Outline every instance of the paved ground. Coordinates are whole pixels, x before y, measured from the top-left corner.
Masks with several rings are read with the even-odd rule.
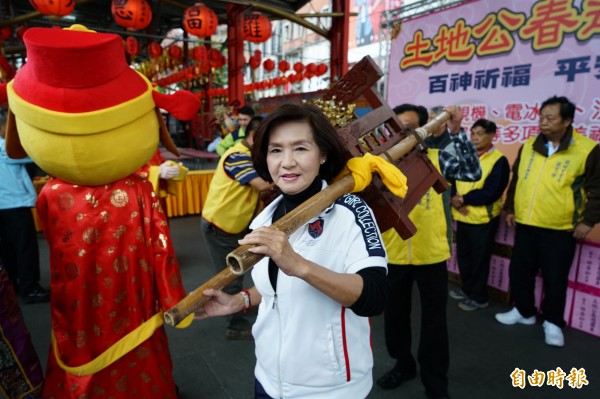
[[[549,347],[543,343],[542,325],[507,327],[496,323],[492,315],[509,307],[494,301],[489,308],[472,312],[465,312],[458,309],[454,300],[450,299],[448,310],[451,359],[450,378],[450,395],[455,399],[564,398],[593,399],[600,398],[600,339],[572,329],[565,330],[566,347],[561,349]],[[182,399],[244,399],[253,397],[254,346],[252,341],[239,342],[227,341],[223,336],[225,324],[224,319],[210,319],[199,322],[184,330],[168,329],[176,381],[180,388]],[[186,287],[189,292],[212,277],[212,268],[208,262],[198,216],[189,216],[171,220],[171,228]],[[513,388],[510,375],[516,367],[530,374],[535,370],[550,372],[558,367],[568,373],[573,368],[584,368],[589,384],[580,390],[569,387],[566,380],[563,390],[553,386]],[[44,365],[48,354],[50,325],[48,304],[22,305],[23,311],[34,340],[34,344]],[[374,377],[378,378],[394,364],[385,351],[383,332],[383,317],[372,318],[373,333],[372,337],[375,360]],[[421,382],[417,379],[408,382],[396,390],[384,391],[375,386],[368,397],[372,399],[425,399]],[[40,234],[42,266],[42,285],[47,286],[49,281],[47,244]],[[417,333],[420,320],[416,311],[413,331]],[[418,298],[415,294],[414,307],[418,306]]]

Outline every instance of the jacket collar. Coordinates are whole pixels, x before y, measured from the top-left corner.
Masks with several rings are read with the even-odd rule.
[[[533,149],[537,152],[546,157],[548,156],[548,153],[546,145],[548,141],[541,132],[536,138],[533,144]],[[566,151],[571,143],[572,141],[574,130],[571,124],[568,128],[566,132],[561,139],[557,152]]]

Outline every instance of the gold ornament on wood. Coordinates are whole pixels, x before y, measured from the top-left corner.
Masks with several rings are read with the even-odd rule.
[[[335,127],[344,127],[355,118],[354,114],[355,104],[345,104],[341,101],[336,103],[336,97],[334,96],[329,100],[316,99],[309,102],[321,109],[325,115]]]

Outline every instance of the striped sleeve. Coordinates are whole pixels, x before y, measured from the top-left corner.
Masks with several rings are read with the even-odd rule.
[[[251,160],[250,155],[242,153],[236,152],[229,155],[225,160],[223,165],[226,173],[229,177],[238,181],[241,185],[245,185],[258,176],[258,175],[253,166]]]

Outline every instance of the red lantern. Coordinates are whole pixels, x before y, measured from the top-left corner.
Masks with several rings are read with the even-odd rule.
[[[315,75],[317,71],[317,67],[316,64],[312,63],[309,63],[306,67],[306,69],[310,75]]]
[[[244,39],[254,43],[261,43],[267,41],[271,36],[271,28],[272,30],[271,21],[267,17],[258,12],[254,12],[253,14],[245,18],[244,22],[243,31]]]
[[[132,37],[127,37],[125,45],[126,52],[130,55],[133,56],[138,55],[140,51],[140,47],[138,42],[136,38]]]
[[[300,62],[295,62],[293,66],[294,71],[298,73],[302,73],[304,69],[304,65]]]
[[[198,61],[203,60],[207,60],[208,55],[207,54],[207,50],[205,46],[198,46],[193,48],[190,52],[191,57],[195,60]]]
[[[260,65],[260,61],[256,58],[254,56],[250,58],[249,63],[252,69],[257,69]]]
[[[216,32],[218,24],[218,18],[215,12],[201,3],[196,3],[195,5],[186,9],[184,14],[183,27],[185,31],[192,35],[199,37],[206,37],[210,36]]]
[[[227,58],[223,55],[222,54],[219,62],[218,67],[219,68],[223,66],[227,63]]]
[[[260,62],[258,63],[262,62],[262,52],[258,49],[256,49],[253,54],[254,54],[254,57]]]
[[[263,61],[263,65],[264,69],[268,72],[271,72],[275,67],[275,62],[271,59],[267,59]]]
[[[221,55],[221,53],[215,48],[211,48],[208,52],[208,59],[212,61],[217,61],[220,59]]]
[[[156,58],[162,55],[163,53],[163,49],[161,45],[155,42],[148,44],[148,53],[152,58]]]
[[[71,14],[74,10],[75,2],[74,0],[30,0],[31,5],[39,12],[45,15],[49,15],[64,16]]]
[[[285,73],[286,72],[290,69],[290,65],[288,61],[286,60],[281,60],[279,63],[278,68],[281,72]]]
[[[176,45],[172,45],[168,48],[168,52],[169,56],[175,60],[181,60],[183,57],[183,52],[182,48]]]
[[[327,65],[321,63],[317,65],[317,76],[321,76],[325,74],[328,70],[328,69]]]
[[[152,14],[150,6],[146,2],[145,0],[112,0],[111,12],[116,23],[125,28],[132,31],[143,29],[147,27],[150,23],[152,18]]]
[[[0,28],[0,42],[9,38],[10,37],[12,32],[11,31],[10,27],[6,26],[7,27]]]

